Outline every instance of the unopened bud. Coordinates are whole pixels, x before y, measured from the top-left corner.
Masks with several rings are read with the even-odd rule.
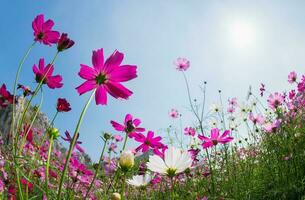
[[[52,137],[55,139],[60,136],[60,133],[58,129],[53,127],[54,128],[49,128],[47,131],[49,135],[50,139]]]
[[[121,195],[118,193],[112,193],[110,199],[113,200],[121,200]]]
[[[124,151],[121,155],[119,160],[119,164],[123,171],[127,171],[131,169],[134,165],[134,154],[130,151]]]

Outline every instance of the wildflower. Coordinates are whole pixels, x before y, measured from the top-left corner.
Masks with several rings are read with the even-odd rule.
[[[76,88],[79,94],[81,95],[91,90],[96,89],[95,96],[96,104],[107,105],[107,93],[108,93],[115,98],[129,99],[127,98],[133,94],[133,93],[121,84],[120,82],[125,82],[133,79],[137,77],[137,71],[136,73],[137,66],[133,65],[121,65],[124,55],[118,51],[114,51],[114,53],[104,62],[103,48],[93,52],[92,59],[93,68],[86,65],[81,64],[81,68],[79,74],[80,77],[86,80],[85,82]]]
[[[24,184],[25,189],[27,186],[30,191],[31,191],[33,187],[33,184],[25,179],[26,178],[21,178],[20,181],[23,186]]]
[[[152,179],[151,175],[147,174],[143,175],[136,175],[131,178],[133,179],[128,179],[127,182],[129,184],[136,187],[143,187],[149,184]]]
[[[256,124],[260,125],[264,123],[265,119],[263,115],[259,114],[255,116],[252,112],[249,114],[249,119],[255,124]]]
[[[264,130],[269,133],[276,132],[277,128],[280,126],[281,122],[280,120],[274,120],[273,122],[269,122],[264,125],[263,126]]]
[[[261,84],[260,91],[260,96],[262,97],[264,94],[265,90],[265,86],[262,82]]]
[[[221,136],[220,134],[220,130],[218,128],[214,128],[211,130],[211,134],[209,139],[208,137],[202,135],[198,135],[198,138],[202,140],[203,141],[202,145],[205,149],[210,147],[215,146],[219,143],[224,144],[229,142],[233,140],[233,137],[227,136],[231,133],[230,132],[229,130],[225,130]]]
[[[305,92],[305,75],[302,75],[302,78],[300,84],[299,82],[297,88],[298,86],[298,92],[303,93],[301,92]]]
[[[44,15],[41,14],[41,15],[36,16],[36,17],[32,23],[32,27],[34,31],[34,40],[37,41],[42,42],[43,44],[51,46],[52,42],[53,44],[58,42],[60,34],[56,31],[53,31],[52,28],[54,26],[54,22],[53,21],[49,19],[46,21],[44,21]]]
[[[127,171],[131,169],[134,165],[134,154],[130,151],[124,151],[121,155],[119,161],[119,163],[120,167],[124,170],[122,171]]]
[[[118,193],[112,193],[110,199],[113,200],[121,200],[121,195]]]
[[[153,179],[151,180],[151,184],[154,185],[155,185],[161,182],[162,181],[162,177],[160,176],[161,175],[157,173]]]
[[[115,151],[117,147],[116,143],[111,143],[109,146],[109,151],[115,152],[117,151]]]
[[[185,58],[177,58],[175,62],[174,63],[177,68],[175,68],[179,71],[185,71],[189,68],[190,64],[190,61]]]
[[[270,95],[267,101],[268,101],[269,107],[272,109],[276,109],[284,102],[284,98],[282,94],[281,96],[281,94],[276,92],[277,93],[271,94]]]
[[[33,95],[33,93],[30,89],[29,87],[19,84],[18,83],[17,89],[19,89],[23,90],[23,96],[25,97],[31,95]]]
[[[14,98],[6,88],[6,86],[7,85],[3,84],[2,85],[0,88],[0,108],[5,108],[9,105],[13,103]]]
[[[71,110],[70,103],[64,98],[58,98],[57,102],[57,106],[56,108],[58,112],[69,112]]]
[[[293,71],[289,73],[288,78],[288,82],[291,84],[295,82],[296,82],[297,78],[297,76],[296,72]]]
[[[137,133],[146,131],[145,130],[145,128],[137,127],[140,125],[141,121],[141,120],[137,118],[133,119],[133,116],[131,114],[127,114],[125,117],[124,124],[122,125],[112,120],[111,122],[110,122],[115,130],[119,131],[123,131],[128,134],[128,135],[130,138],[135,137],[137,137]]]
[[[191,136],[195,136],[196,132],[196,130],[194,128],[190,127],[186,127],[184,130],[184,134],[187,135]]]
[[[151,148],[153,149],[157,147],[162,147],[162,143],[160,142],[162,138],[160,136],[154,137],[154,132],[152,131],[148,131],[147,135],[145,137],[143,134],[139,133],[138,135],[139,136],[134,139],[142,144],[138,147],[136,149],[137,152],[141,150],[143,151],[141,152],[146,152]]]
[[[171,109],[170,113],[169,111],[169,116],[173,118],[174,118],[174,119],[179,117],[179,113],[178,110],[174,109]]]
[[[188,168],[191,167],[192,161],[191,157],[187,151],[179,150],[181,149],[177,149],[174,147],[170,147],[172,148],[167,149],[164,154],[164,159],[163,159],[156,155],[150,156],[149,157],[149,161],[147,164],[148,169],[154,172],[169,176],[170,177],[174,177],[175,175],[180,173],[184,171]]]
[[[289,99],[293,99],[295,96],[296,95],[295,90],[291,90],[289,93]]]
[[[39,69],[34,63],[33,68],[33,72],[34,72],[36,76],[35,78],[37,83],[39,83],[43,80],[43,84],[47,84],[49,88],[53,89],[58,88],[60,88],[64,85],[60,82],[62,81],[62,77],[59,75],[52,76],[54,68],[53,65],[48,64],[45,68],[44,64],[44,60],[42,57],[39,61]]]
[[[234,106],[233,107],[237,105],[237,98],[235,97],[228,100],[230,106]]]
[[[69,38],[68,39],[68,34],[66,33],[62,33],[60,38],[57,44],[57,50],[60,52],[70,48],[74,45],[74,41]]]
[[[120,142],[123,141],[123,137],[120,135],[117,134],[112,137],[114,138],[116,142]]]
[[[78,133],[75,145],[75,147],[79,152],[83,153],[86,152],[82,149],[84,148],[79,147],[81,146],[79,145],[83,143],[80,141],[78,141],[79,136],[78,132],[77,135]],[[66,138],[62,137],[61,138],[66,141],[71,142],[72,140],[72,138],[68,131],[65,132]]]
[[[210,108],[210,112],[211,111],[214,113],[220,113],[222,108],[220,108],[222,107],[216,104],[212,104]]]
[[[233,106],[229,106],[227,109],[227,112],[233,114],[235,112],[235,108]]]

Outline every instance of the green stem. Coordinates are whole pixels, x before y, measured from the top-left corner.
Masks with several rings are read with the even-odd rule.
[[[126,175],[127,174],[123,173],[122,187],[121,194],[121,199],[124,200],[125,199],[125,195],[126,181]]]
[[[85,199],[87,198],[94,183],[94,182],[98,175],[101,163],[103,159],[104,152],[106,148],[107,144],[107,139],[105,139],[103,149],[101,154],[99,160],[94,176],[94,178],[93,178],[89,187],[86,193]]]
[[[37,108],[37,109],[34,115],[32,120],[31,121],[30,126],[28,128],[27,132],[23,135],[19,149],[18,154],[19,155],[21,155],[22,151],[26,141],[26,139],[35,121],[35,120],[37,117],[43,102],[43,92],[41,89],[41,97],[39,105]]]
[[[36,87],[36,88],[30,99],[27,103],[25,108],[22,113],[21,120],[16,124],[18,124],[17,129],[17,133],[21,130],[22,124],[23,123],[25,119],[26,113],[30,106],[32,101],[37,94],[40,89],[41,88],[44,81],[51,68],[48,68],[48,69],[44,75],[41,80]],[[53,65],[59,53],[58,50],[55,55],[50,64],[51,65]],[[17,146],[18,142],[18,137],[15,145]]]
[[[121,153],[125,150],[128,138],[128,134],[126,131],[125,138],[122,150],[121,149]]]
[[[13,91],[13,95],[14,99],[12,107],[13,107],[13,114],[11,126],[12,137],[13,143],[11,144],[14,144],[14,139],[15,135],[14,131],[15,121],[15,117],[16,107],[15,100],[17,88],[17,85],[19,80],[20,72],[25,61],[32,49],[36,42],[35,40],[28,49],[21,60],[18,66],[18,67],[15,78],[14,82]],[[14,146],[13,147],[14,149]]]
[[[48,156],[46,165],[45,178],[46,194],[47,199],[49,199],[48,190],[48,183],[49,169],[51,156],[53,144],[54,139],[53,135],[51,135],[50,140],[48,152]]]
[[[57,200],[59,200],[61,199],[61,195],[63,183],[65,178],[65,176],[69,163],[71,157],[72,151],[76,142],[78,133],[83,120],[85,114],[92,99],[94,95],[96,90],[94,90],[89,98],[82,111],[75,129],[73,137],[71,142],[70,145],[66,159],[63,171],[61,176],[60,183],[58,190],[57,196]]]

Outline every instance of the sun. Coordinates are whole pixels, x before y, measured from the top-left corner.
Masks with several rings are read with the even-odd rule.
[[[242,48],[251,47],[255,42],[256,38],[255,29],[253,25],[251,23],[243,21],[236,21],[229,25],[230,35],[231,39],[235,46]]]

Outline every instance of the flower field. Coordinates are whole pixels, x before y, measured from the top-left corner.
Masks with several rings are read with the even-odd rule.
[[[35,17],[32,22],[33,42],[21,58],[19,66],[15,66],[16,75],[12,83],[4,83],[0,86],[0,115],[11,108],[9,130],[1,136],[0,157],[0,199],[41,200],[80,200],[85,199],[98,200],[143,199],[226,200],[276,200],[283,199],[300,200],[305,199],[305,76],[292,71],[287,76],[287,88],[282,91],[268,91],[268,85],[261,84],[258,90],[249,89],[246,99],[224,98],[221,90],[216,104],[206,105],[208,94],[206,81],[201,85],[202,99],[195,99],[190,94],[194,86],[189,84],[188,70],[192,67],[190,59],[179,57],[173,63],[173,69],[178,70],[181,79],[185,84],[185,97],[189,104],[188,108],[195,121],[184,127],[170,126],[161,133],[143,126],[141,120],[130,112],[118,119],[114,119],[109,122],[113,129],[111,133],[103,132],[98,139],[103,141],[103,145],[98,147],[99,159],[96,163],[83,158],[86,153],[79,138],[80,128],[86,124],[86,115],[89,105],[100,107],[108,106],[110,98],[127,101],[132,95],[137,98],[132,87],[127,88],[126,83],[130,81],[137,83],[138,71],[138,64],[126,64],[124,58],[129,56],[115,49],[111,55],[105,55],[103,47],[92,51],[92,60],[81,64],[77,75],[83,82],[78,87],[72,88],[82,99],[87,92],[89,98],[83,101],[82,109],[75,124],[75,130],[60,132],[56,126],[57,116],[64,118],[66,113],[73,109],[66,97],[58,98],[53,109],[55,113],[43,128],[36,125],[43,105],[53,106],[54,102],[49,102],[44,90],[60,90],[65,82],[56,63],[76,42],[66,33],[60,33],[54,29],[54,21],[41,14]],[[48,48],[54,52],[53,59],[39,58],[32,66],[33,79],[26,82],[20,82],[25,70],[24,63],[35,48]],[[171,108],[167,116],[177,123],[183,117],[177,108]],[[36,85],[33,90],[25,86],[34,80]],[[66,143],[68,149],[60,148],[60,138]],[[13,89],[7,88],[9,84],[13,85]],[[20,106],[20,99],[25,103]],[[95,112],[104,112],[100,109]]]

